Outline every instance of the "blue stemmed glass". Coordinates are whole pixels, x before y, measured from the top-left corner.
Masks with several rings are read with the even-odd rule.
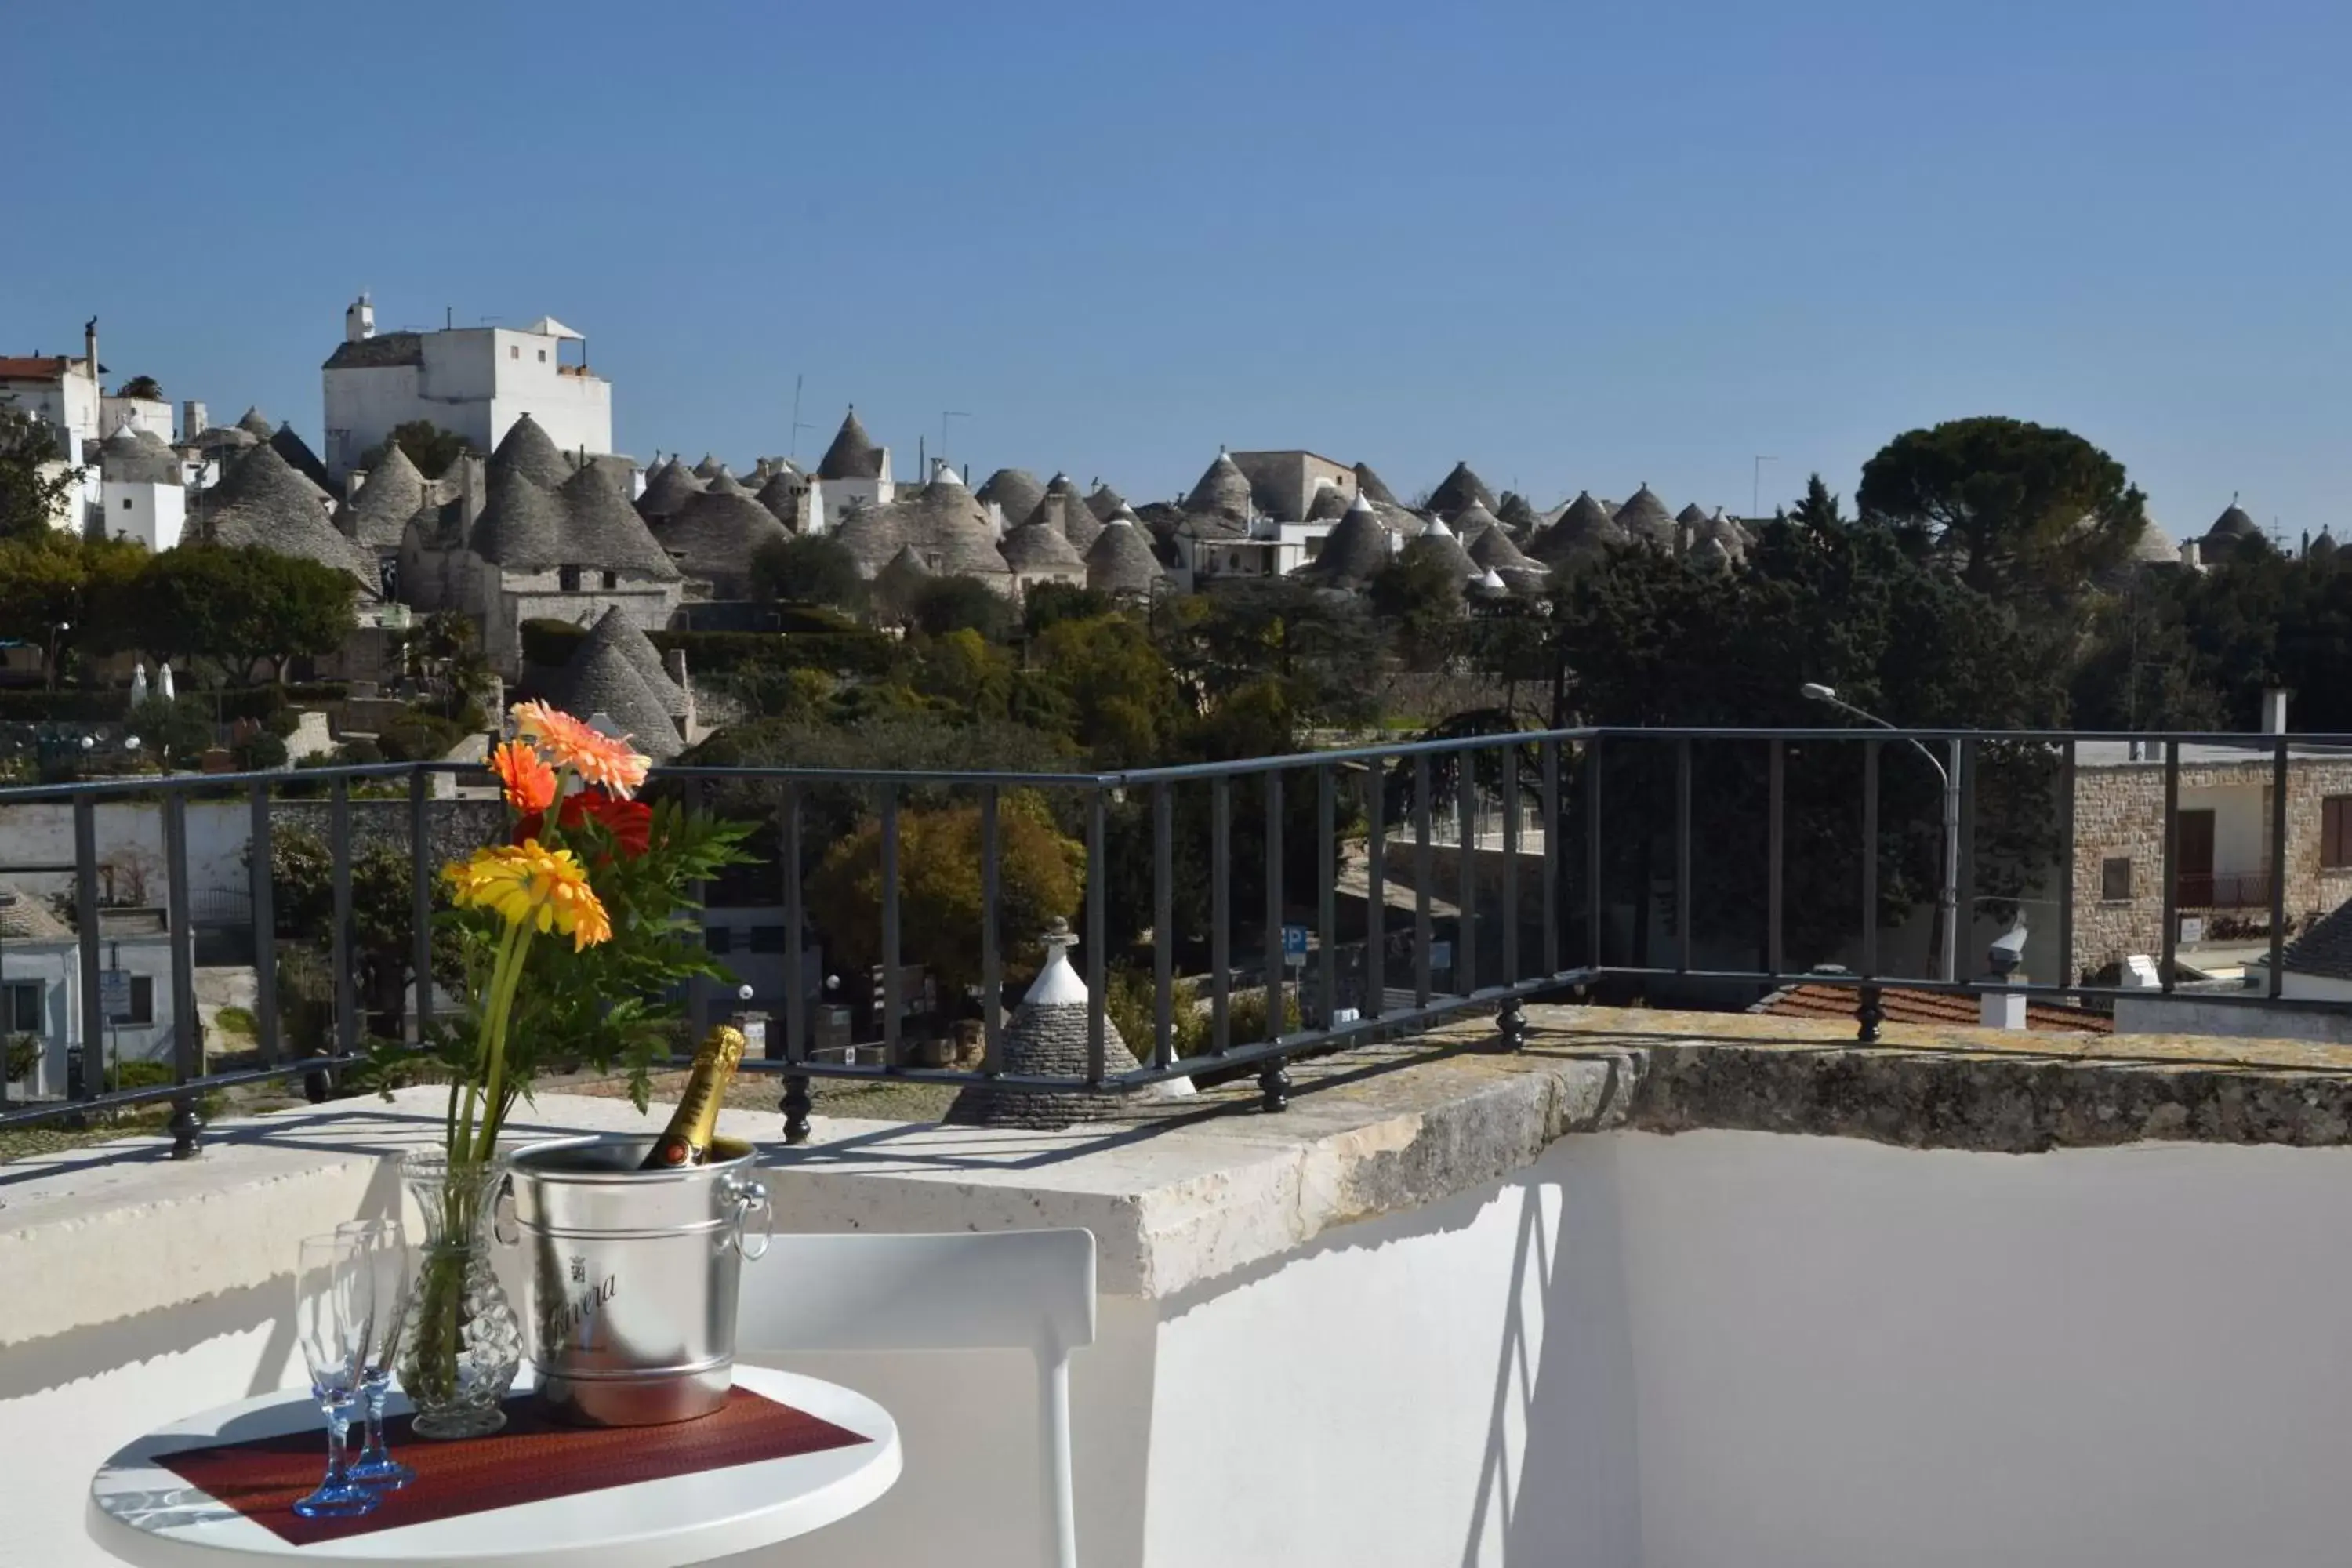
[[[350,1465],[350,1479],[379,1492],[400,1489],[415,1478],[413,1469],[391,1458],[383,1435],[383,1415],[396,1357],[410,1283],[408,1250],[398,1219],[346,1222],[337,1227],[337,1237],[352,1238],[359,1246],[373,1324],[362,1363],[359,1409],[362,1418],[363,1440],[358,1458]]]
[[[310,1373],[312,1390],[327,1419],[328,1466],[319,1488],[290,1506],[302,1517],[347,1517],[368,1513],[379,1504],[375,1493],[352,1479],[346,1456],[346,1432],[362,1387],[363,1365],[373,1326],[363,1249],[357,1237],[334,1235],[306,1237],[300,1242],[296,1283],[296,1336]]]

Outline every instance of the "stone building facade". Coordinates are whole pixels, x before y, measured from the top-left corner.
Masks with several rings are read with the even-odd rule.
[[[2165,772],[2161,749],[2151,744],[2144,757],[2096,763],[2078,758],[2074,800],[2073,976],[2099,973],[2135,954],[2159,955],[2164,942]],[[2217,760],[2210,747],[2184,748],[2179,784],[2183,859],[2179,906],[2186,934],[2178,949],[2192,957],[2198,947],[2267,937],[2269,927],[2273,762],[2254,749]],[[2352,822],[2352,758],[2297,754],[2289,761],[2284,906],[2291,937],[2352,896],[2352,854],[2345,831],[2328,832],[2329,818]],[[2204,826],[2189,819],[2210,812]]]

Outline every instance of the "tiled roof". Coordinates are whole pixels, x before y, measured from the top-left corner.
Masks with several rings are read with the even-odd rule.
[[[63,356],[0,356],[0,380],[35,380],[52,381],[61,379],[70,361]]]
[[[1979,1026],[1981,1015],[1976,996],[1889,986],[1880,989],[1879,997],[1886,1023],[1956,1026]],[[1798,982],[1773,993],[1746,1009],[1750,1014],[1853,1020],[1859,998],[1855,988]],[[2082,1033],[2112,1033],[2112,1019],[2083,1008],[2031,1000],[2027,1002],[2028,1030]]]
[[[392,331],[339,344],[322,366],[324,370],[418,365],[423,363],[421,333],[410,331]]]

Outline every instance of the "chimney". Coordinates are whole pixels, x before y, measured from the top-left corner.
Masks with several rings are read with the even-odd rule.
[[[85,324],[85,350],[88,374],[93,384],[98,381],[100,368],[98,354],[97,317],[93,316]]]
[[[2262,701],[2263,733],[2278,736],[2288,734],[2287,719],[2288,690],[2278,688],[2270,688],[2263,690]]]
[[[189,399],[182,403],[182,441],[190,443],[208,429],[208,409],[203,401]]]
[[[375,323],[371,297],[364,289],[346,310],[346,342],[358,342],[375,336]]]
[[[2192,571],[2201,570],[2200,548],[2200,542],[2195,540],[2182,541],[2179,546],[2180,563],[2186,568]]]

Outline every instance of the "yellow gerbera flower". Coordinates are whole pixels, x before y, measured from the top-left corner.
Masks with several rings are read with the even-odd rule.
[[[632,750],[625,741],[606,736],[573,716],[541,701],[518,703],[511,711],[520,735],[537,741],[558,766],[572,768],[583,781],[600,786],[616,798],[626,799],[644,783],[651,759]]]
[[[569,850],[545,848],[533,837],[520,846],[484,847],[466,861],[450,863],[444,874],[457,906],[492,910],[511,926],[530,925],[542,933],[552,931],[573,938],[575,951],[607,941],[612,933],[609,916],[590,884],[585,870]]]

